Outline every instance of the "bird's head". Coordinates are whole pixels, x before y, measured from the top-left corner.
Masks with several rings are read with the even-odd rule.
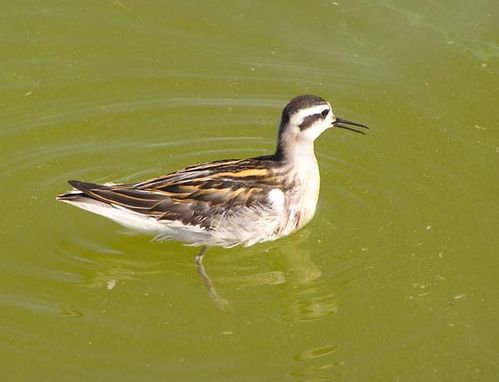
[[[326,130],[335,127],[346,129],[361,134],[366,134],[362,131],[356,130],[347,125],[359,126],[357,127],[369,128],[365,125],[336,117],[329,102],[321,97],[313,95],[302,95],[292,99],[285,107],[282,112],[278,142],[278,152],[283,155],[285,151],[290,151],[297,146],[308,146],[313,148],[313,142]]]

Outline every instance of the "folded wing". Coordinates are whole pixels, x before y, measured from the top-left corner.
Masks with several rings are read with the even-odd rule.
[[[188,225],[198,225],[204,228],[209,229],[220,221],[221,217],[228,217],[239,213],[246,208],[272,208],[268,194],[283,181],[272,169],[272,166],[260,159],[218,161],[191,167],[137,184],[108,186],[76,181],[68,182],[79,191],[61,195],[60,199],[77,198],[90,198],[110,205],[117,208],[122,208],[162,220],[176,220]]]

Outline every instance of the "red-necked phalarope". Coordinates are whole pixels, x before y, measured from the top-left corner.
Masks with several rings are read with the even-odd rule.
[[[206,247],[215,246],[230,247],[238,245],[248,246],[286,236],[301,228],[311,220],[315,213],[320,183],[319,169],[314,152],[314,141],[321,133],[332,127],[339,127],[364,134],[346,125],[351,125],[368,128],[364,125],[335,117],[329,102],[320,97],[312,95],[302,95],[291,100],[283,110],[278,133],[277,148],[275,154],[240,160],[222,160],[189,167],[149,180],[132,184],[115,184],[103,185],[73,180],[69,181],[75,190],[58,196],[58,200],[106,217],[132,229],[153,234],[159,240],[175,240],[191,245],[204,246],[196,261],[200,263]]]

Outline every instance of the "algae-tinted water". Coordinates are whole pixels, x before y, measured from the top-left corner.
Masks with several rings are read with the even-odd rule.
[[[55,1],[13,1],[1,11],[0,132],[1,151],[0,174],[2,195],[0,293],[0,367],[3,381],[107,381],[242,381],[495,380],[499,372],[498,191],[498,3],[382,1],[249,2]],[[304,230],[286,239],[249,248],[213,249],[207,254],[205,265],[219,294],[232,308],[222,312],[210,298],[192,262],[197,249],[174,243],[152,243],[149,237],[129,235],[114,223],[55,201],[55,195],[68,189],[67,179],[98,181],[137,181],[202,161],[260,155],[272,151],[281,109],[292,96],[305,93],[319,94],[332,101],[338,116],[368,124],[371,128],[366,137],[339,130],[326,132],[315,145],[323,180],[317,216]]]

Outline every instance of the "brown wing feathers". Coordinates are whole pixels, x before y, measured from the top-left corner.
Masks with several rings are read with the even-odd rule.
[[[119,206],[160,219],[179,220],[186,224],[199,224],[209,229],[212,219],[224,213],[236,212],[241,207],[267,203],[267,195],[282,179],[274,175],[271,169],[259,160],[252,160],[211,162],[203,165],[193,166],[186,169],[144,182],[133,185],[122,185],[108,186],[76,181],[68,182],[74,187],[79,190],[86,196],[112,205]]]

